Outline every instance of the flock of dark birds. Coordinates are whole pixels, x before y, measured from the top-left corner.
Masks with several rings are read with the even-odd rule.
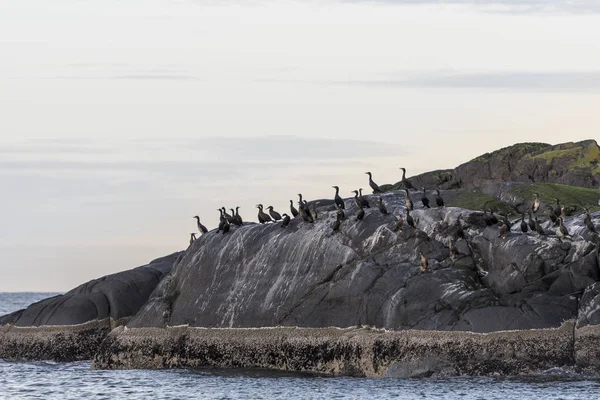
[[[526,212],[521,212],[521,218],[511,222],[506,213],[498,218],[491,209],[483,210],[483,218],[487,226],[499,226],[499,237],[505,239],[514,225],[520,222],[520,230],[524,233],[531,231],[543,236],[549,234],[542,227],[538,219],[542,209],[539,193],[535,193],[530,208],[527,212],[529,221],[525,221]],[[284,228],[288,226],[292,218],[299,218],[308,223],[314,223],[318,220],[317,209],[318,201],[308,202],[299,193],[298,208],[294,207],[294,202],[290,199],[290,212],[291,216],[286,213],[281,214],[274,210],[273,206],[266,207],[266,213],[262,204],[257,204],[259,224],[278,223]],[[412,228],[416,229],[415,221],[409,213],[414,210],[414,204],[411,198],[409,190],[416,191],[416,189],[406,177],[406,168],[400,168],[403,172],[401,181],[405,195],[405,218],[397,217],[394,231],[402,231],[405,223]],[[565,210],[559,199],[555,199],[555,205],[547,205],[548,216],[556,228],[556,235],[560,238],[571,238],[570,232],[564,224]],[[225,207],[218,209],[221,218],[216,233],[228,234],[232,225],[242,226],[244,222],[240,215],[238,206],[229,213]],[[337,209],[337,216],[331,227],[333,233],[339,231],[342,221],[346,219],[344,199],[339,195],[339,186],[331,186],[335,189],[334,202]],[[364,208],[370,208],[371,204],[362,194],[363,188],[353,190],[355,203],[358,208],[355,218],[356,222],[362,220],[365,215]],[[459,215],[454,224],[455,239],[465,239],[465,234],[461,222],[462,215]],[[587,208],[586,207],[584,222],[589,231],[598,235]],[[421,204],[423,209],[431,208],[431,202],[427,195],[427,190],[422,186]],[[380,194],[384,191],[373,181],[371,172],[366,172],[369,178],[368,182],[374,194]],[[388,211],[381,197],[377,197],[375,205],[383,215],[387,215]],[[445,204],[439,190],[435,190],[435,205],[441,209]],[[200,233],[204,234],[208,233],[208,228],[201,223],[199,216],[194,216]],[[421,271],[428,271],[428,262],[425,256],[420,252],[421,262]],[[458,252],[450,240],[450,252],[452,259]],[[191,233],[190,245],[197,239],[195,233]],[[445,224],[448,214],[444,220]]]

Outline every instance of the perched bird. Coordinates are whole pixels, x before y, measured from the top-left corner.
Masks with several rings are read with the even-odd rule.
[[[444,206],[444,201],[442,197],[441,198],[440,190],[437,189],[435,190],[436,194],[436,199],[435,197],[436,204],[439,208],[443,208]]]
[[[529,228],[532,232],[536,231],[536,227],[535,222],[533,218],[531,210],[530,212],[529,210],[528,215],[529,216],[528,223]]]
[[[233,211],[232,212],[232,223],[239,226],[243,224],[243,222],[239,219],[238,219],[234,209],[233,208],[229,210]]]
[[[410,214],[410,212],[407,208],[406,211],[406,221],[409,226],[413,228],[416,228],[413,217]]]
[[[343,211],[342,209],[338,207],[338,211],[336,219],[332,225],[332,228],[333,232],[338,232],[341,225],[342,219],[343,219],[341,215],[343,215]],[[339,213],[339,211],[342,211],[342,214]]]
[[[556,206],[554,208],[554,214],[557,216],[555,217],[560,217],[561,215],[561,206],[560,202],[558,198],[555,199],[556,203]]]
[[[302,195],[300,192],[298,195],[299,199],[299,203],[298,201],[299,206],[299,210],[303,208],[304,208],[304,204]],[[308,212],[307,209],[306,211]]]
[[[294,218],[298,216],[299,214],[298,210],[294,207],[293,202],[293,200],[290,200],[290,209],[291,213]]]
[[[345,209],[345,204],[343,200],[339,195],[339,187],[337,186],[333,186],[331,187],[335,189],[334,203],[335,201],[336,206],[342,209]]]
[[[559,222],[559,225],[557,229],[557,236],[562,237],[569,237],[570,235],[569,231],[568,230],[564,224],[562,216],[558,218]]]
[[[361,207],[359,207],[359,210],[356,216],[356,221],[359,221],[363,219],[365,215],[365,212],[363,208]]]
[[[422,191],[423,189],[423,195],[421,199],[423,206],[423,208],[430,208],[430,202],[426,195],[426,190],[423,186]]]
[[[372,176],[371,172],[365,172],[369,177],[369,184],[372,189],[374,194],[378,193],[382,193],[382,192],[379,186],[372,180]]]
[[[597,233],[596,229],[589,213],[589,211],[586,207],[585,211],[586,213],[585,212],[584,222],[589,231],[593,233]]]
[[[289,225],[290,221],[290,216],[287,214],[285,213],[281,216],[283,216],[282,223],[281,222],[281,227],[285,227]]]
[[[193,244],[193,242],[197,239],[195,233],[191,233],[189,245],[190,243],[190,245]]]
[[[484,210],[484,220],[487,226],[493,226],[492,220],[488,214],[487,215],[487,210]]]
[[[201,223],[199,217],[197,216],[192,217],[195,218],[197,221],[197,225],[200,232],[200,233],[204,234],[208,232],[208,229]]]
[[[300,217],[306,222],[310,222],[310,223],[314,222],[312,217],[307,209],[304,204],[301,201],[297,204],[299,204],[299,209],[298,207]]]
[[[427,259],[421,251],[420,254],[420,266],[421,272],[428,272],[429,264]]]
[[[266,208],[269,210],[269,214],[273,219],[274,221],[278,221],[282,219],[281,215],[278,212],[274,211],[273,206],[270,206]]]
[[[490,215],[490,220],[494,226],[495,225],[499,223],[498,219],[494,214],[494,213],[492,209],[489,209]]]
[[[554,208],[550,205],[547,206],[548,210],[548,216],[555,226],[558,224],[558,218],[555,213]]]
[[[227,223],[226,217],[225,217],[222,209],[218,209],[218,210],[220,213],[220,220],[217,231],[218,232],[222,230],[225,223]]]
[[[538,193],[534,193],[534,199],[532,205],[532,209],[533,213],[536,213],[539,209],[541,205],[540,199]]]
[[[368,201],[364,196],[363,198],[362,190],[364,189],[360,188],[359,189],[359,198],[363,207],[368,208],[370,208],[370,205]]]
[[[454,244],[452,240],[451,240],[449,244],[449,247],[450,257],[453,261],[459,253]]]
[[[405,204],[407,209],[413,212],[414,206],[410,196],[408,189],[404,189],[405,193]]]
[[[403,229],[403,221],[404,223],[402,216],[400,215],[397,220],[395,226],[394,231],[402,231]]]
[[[235,216],[240,226],[243,225],[243,220],[240,214],[239,215],[239,210],[240,206],[236,206],[236,212]]]
[[[522,215],[520,226],[521,230],[523,233],[527,233],[528,231],[528,225],[525,221],[524,218],[525,214],[523,212]]]
[[[344,210],[340,205],[338,205],[337,216],[337,218],[343,221],[345,219],[345,215]]]
[[[381,213],[381,214],[385,215],[389,213],[388,212],[385,206],[381,197],[379,197],[378,202],[377,204],[379,209]]]
[[[318,203],[319,202],[312,201],[311,203],[307,203],[305,200],[305,207],[307,208],[310,215],[314,223],[318,218],[316,207]]]
[[[357,206],[358,207],[365,207],[369,208],[369,204],[367,200],[362,197],[362,194],[359,198],[359,192],[358,190],[354,190],[351,192],[356,194],[355,195],[354,199]]]
[[[406,178],[406,169],[402,167],[399,168],[403,171],[401,182],[406,189],[415,189],[411,182]]]
[[[540,224],[537,218],[537,216],[535,216],[535,231],[540,235],[546,235],[546,234]]]
[[[456,230],[456,237],[461,239],[465,239],[465,233],[462,227],[461,223],[462,213],[461,215],[460,213],[455,222]]]
[[[224,234],[228,233],[230,229],[230,225],[228,221],[226,220],[225,219],[222,229],[223,234]]]
[[[228,223],[232,224],[235,223],[235,220],[233,216],[227,213],[226,208],[222,206],[223,214]]]
[[[259,223],[263,224],[268,222],[272,222],[272,220],[270,216],[263,211],[263,206],[262,204],[258,204],[256,207],[259,209],[258,214],[258,219]]]

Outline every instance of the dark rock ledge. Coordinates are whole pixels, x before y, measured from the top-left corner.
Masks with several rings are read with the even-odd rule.
[[[234,368],[259,368],[275,370],[367,377],[411,377],[473,375],[514,375],[540,373],[551,368],[575,364],[573,333],[573,322],[567,322],[559,328],[486,333],[426,331],[393,331],[365,328],[299,328],[287,327],[250,329],[177,327],[159,328],[116,328],[102,344],[93,361],[93,369],[142,369],[215,367]],[[581,354],[598,354],[597,337],[589,342],[582,342],[577,346]]]

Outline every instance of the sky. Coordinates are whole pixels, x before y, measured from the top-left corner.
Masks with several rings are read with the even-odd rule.
[[[255,204],[271,205],[283,213],[299,191],[309,198],[333,197],[332,185],[339,185],[343,196],[368,183],[364,171],[371,171],[378,184],[399,181],[401,166],[411,175],[440,168],[452,168],[485,152],[523,141],[555,143],[600,138],[600,3],[595,0],[453,0],[304,0],[213,0],[122,0],[82,1],[0,0],[0,291],[65,291],[93,278],[134,267],[187,247],[190,233],[195,231],[194,214],[211,228],[219,222],[217,208],[241,206],[240,213],[246,220],[256,220]]]

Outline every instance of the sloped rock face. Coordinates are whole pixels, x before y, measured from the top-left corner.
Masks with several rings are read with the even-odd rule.
[[[160,327],[184,324],[205,327],[241,327],[288,326],[315,327],[368,325],[381,328],[487,332],[502,330],[559,327],[563,321],[577,317],[578,300],[585,288],[597,281],[599,277],[597,247],[590,239],[575,233],[581,226],[581,217],[570,218],[566,223],[576,237],[572,240],[534,234],[511,232],[506,239],[498,238],[498,227],[486,227],[482,213],[454,208],[417,210],[411,214],[417,222],[417,230],[405,225],[402,232],[394,232],[396,216],[404,214],[404,194],[396,191],[383,194],[383,200],[391,214],[383,215],[375,208],[367,209],[364,221],[355,221],[356,207],[350,199],[346,201],[346,220],[341,224],[340,232],[334,233],[331,228],[335,213],[332,207],[319,208],[319,222],[310,224],[295,220],[286,229],[277,224],[246,224],[225,235],[211,231],[192,244],[170,275],[161,282],[149,301],[129,323],[128,327]],[[467,238],[454,241],[459,254],[451,259],[448,244],[455,239],[457,216],[461,214]],[[419,251],[428,258],[430,272],[422,273],[419,267]],[[369,196],[370,203],[375,204],[375,196]]]
[[[451,170],[435,171],[416,176],[410,178],[414,185],[429,187],[454,188],[464,188],[469,189],[480,188],[491,182],[525,182],[530,183],[541,182],[562,184],[590,188],[598,188],[600,184],[600,148],[594,139],[580,142],[552,145],[541,143],[523,143],[504,148],[497,151],[480,156]]]
[[[147,265],[130,270],[106,276],[86,283],[64,294],[43,300],[31,305],[26,309],[17,311],[0,318],[0,325],[10,324],[19,327],[50,325],[75,325],[97,320],[111,319],[117,324],[138,312],[162,278],[169,273],[176,259],[181,253],[176,253],[153,261]]]

